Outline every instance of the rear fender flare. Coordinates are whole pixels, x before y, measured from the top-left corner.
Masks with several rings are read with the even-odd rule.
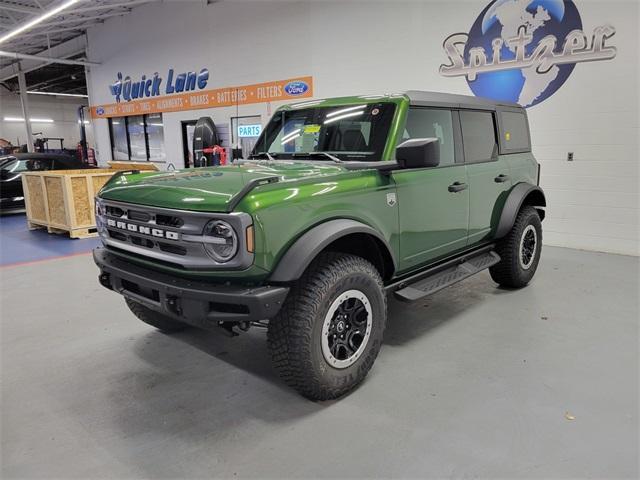
[[[529,183],[524,182],[516,185],[509,194],[505,202],[496,231],[495,238],[498,239],[507,235],[514,225],[517,215],[524,203],[537,207],[546,207],[546,201],[544,193],[540,187]]]

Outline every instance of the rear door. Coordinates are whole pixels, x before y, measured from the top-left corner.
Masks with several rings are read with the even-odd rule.
[[[439,167],[401,170],[394,171],[392,175],[397,187],[397,198],[399,206],[400,253],[400,269],[405,270],[414,268],[466,246],[469,217],[469,193],[465,168],[462,158],[458,114],[448,109],[425,107],[410,107],[402,141],[412,138],[438,138],[440,145],[440,163]]]
[[[460,119],[465,161],[468,177],[470,202],[468,236],[468,245],[472,245],[486,241],[492,237],[492,233],[496,227],[505,201],[512,184],[510,170],[508,162],[498,154],[497,131],[495,111],[465,110],[460,110]]]

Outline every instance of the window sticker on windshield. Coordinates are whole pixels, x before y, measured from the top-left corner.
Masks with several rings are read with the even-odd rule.
[[[304,129],[304,133],[317,133],[320,131],[321,127],[320,125],[316,124],[311,124],[309,125],[305,125]]]
[[[378,108],[374,108],[371,112],[371,115],[374,116],[378,115],[380,111]]]
[[[510,136],[511,138],[510,132],[505,132],[505,139],[506,141],[510,141]]]

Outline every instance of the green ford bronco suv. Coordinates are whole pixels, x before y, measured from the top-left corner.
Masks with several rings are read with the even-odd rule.
[[[267,338],[273,362],[285,382],[310,399],[339,398],[360,383],[371,369],[381,346],[387,318],[387,294],[410,303],[488,268],[493,279],[503,287],[522,288],[532,279],[540,258],[545,199],[539,184],[539,166],[531,152],[526,110],[515,104],[497,103],[467,96],[411,91],[400,94],[365,96],[308,101],[279,108],[262,133],[251,156],[227,166],[158,173],[125,172],[116,176],[101,190],[96,201],[96,215],[103,246],[93,251],[102,285],[123,295],[131,311],[141,320],[169,333],[186,327],[221,328],[232,334],[257,326],[268,327]]]

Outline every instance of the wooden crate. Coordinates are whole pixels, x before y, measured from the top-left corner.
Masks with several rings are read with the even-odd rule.
[[[158,171],[156,164],[149,162],[143,162],[121,161],[107,161],[109,167],[114,170],[130,170],[153,171]]]
[[[121,170],[136,169],[142,170],[138,165],[127,162],[117,162],[121,164],[127,163],[126,168],[59,170],[32,172],[22,172],[22,179],[26,208],[29,229],[46,228],[49,233],[68,233],[71,238],[83,238],[97,236],[94,199],[95,195],[114,174]],[[146,170],[158,170],[153,163],[151,168],[144,164]]]

